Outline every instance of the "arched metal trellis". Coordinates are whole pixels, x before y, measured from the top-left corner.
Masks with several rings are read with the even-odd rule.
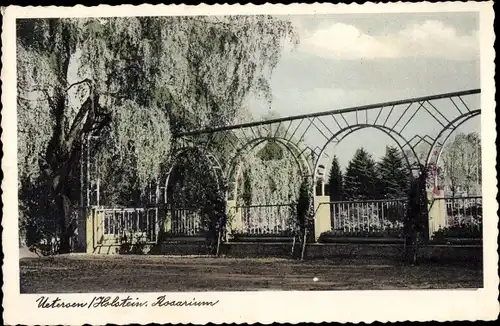
[[[439,154],[450,135],[465,121],[480,114],[480,89],[434,95],[328,111],[233,125],[179,132],[174,135],[175,142],[180,148],[191,147],[203,148],[214,155],[222,169],[227,183],[234,182],[238,171],[239,159],[261,143],[271,140],[279,143],[290,152],[306,176],[316,177],[320,169],[329,166],[330,154],[334,151],[333,147],[349,135],[366,128],[374,128],[388,135],[397,145],[403,154],[407,167],[420,166],[426,167],[437,163],[438,155],[431,155],[438,150]],[[310,196],[314,195],[313,188]]]
[[[208,178],[197,181],[201,184],[213,181],[215,188],[210,190],[206,189],[205,191],[213,191],[212,197],[223,196],[225,191],[226,181],[226,177],[221,164],[217,158],[209,151],[205,148],[195,146],[176,148],[173,154],[170,158],[163,188],[163,203],[166,209],[166,217],[168,220],[168,226],[162,226],[165,231],[178,235],[195,235],[204,232],[206,226],[203,221],[203,211],[206,209],[199,203],[183,203],[180,207],[169,197],[173,196],[172,179],[175,175],[174,170],[178,168],[182,169],[181,163],[184,163],[183,159],[190,159],[192,164],[196,164],[196,168],[205,172]],[[211,203],[204,203],[205,206]]]
[[[481,111],[480,109],[476,110],[471,110],[467,112],[460,115],[453,120],[448,122],[434,139],[434,140],[430,145],[430,149],[427,155],[426,161],[426,165],[437,165],[438,163],[444,148],[447,142],[450,138],[453,133],[463,124],[474,117],[480,115]],[[435,152],[438,155],[434,155]]]
[[[168,170],[165,177],[164,194],[163,198],[164,203],[167,203],[167,191],[171,177],[172,172],[177,165],[180,158],[186,155],[191,155],[195,156],[199,158],[201,162],[207,163],[208,171],[214,178],[218,189],[222,188],[222,187],[226,182],[226,175],[223,170],[222,166],[217,157],[207,150],[203,148],[193,146],[195,147],[185,147],[178,149],[176,149],[169,163]]]
[[[374,128],[384,133],[392,139],[398,146],[403,154],[403,157],[408,168],[411,169],[412,165],[412,161],[418,160],[417,154],[415,153],[415,149],[410,146],[408,141],[399,133],[387,127],[381,125],[369,124],[358,124],[360,125],[346,127],[340,130],[331,137],[325,144],[321,149],[320,158],[324,153],[327,147],[333,140],[335,144],[339,144],[343,139],[357,131],[367,128]],[[317,164],[315,170],[317,170],[320,162],[319,160],[315,163]],[[406,152],[408,149],[409,153]]]
[[[300,149],[297,145],[284,138],[274,137],[261,137],[253,139],[247,143],[242,145],[240,149],[235,152],[233,157],[229,161],[227,169],[228,182],[234,183],[234,198],[235,198],[238,190],[237,185],[237,178],[241,170],[242,163],[241,160],[247,156],[256,148],[260,145],[270,141],[278,143],[280,145],[291,154],[295,161],[296,165],[297,165],[302,176],[308,176],[312,175],[311,161],[309,162],[306,155],[304,155],[304,151]],[[229,194],[230,199],[232,194]]]
[[[370,127],[380,130],[392,138],[403,152],[411,155],[404,157],[408,164],[426,164],[432,163],[432,152],[441,149],[449,136],[463,122],[480,113],[480,89],[470,90],[408,99],[342,109],[246,123],[178,133],[174,135],[177,142],[206,148],[216,155],[223,155],[218,159],[227,163],[229,157],[235,157],[240,149],[259,140],[279,139],[287,148],[292,147],[300,151],[298,156],[311,163],[315,175],[319,167],[329,160],[324,154],[328,152],[330,145],[335,145],[347,136],[359,130]],[[417,153],[421,144],[432,146],[423,157]],[[224,146],[230,150],[220,150]]]
[[[173,135],[172,149],[167,170],[156,188],[156,203],[168,203],[167,191],[172,171],[180,158],[184,155],[194,155],[207,164],[206,172],[213,176],[219,188],[225,191],[230,188],[230,183],[234,183],[233,191],[237,191],[236,180],[241,164],[239,160],[265,141],[274,141],[290,153],[304,177],[316,178],[320,170],[328,166],[336,145],[350,135],[367,128],[374,128],[388,135],[398,146],[405,156],[405,160],[408,166],[421,165],[425,167],[436,165],[446,143],[452,134],[466,121],[481,114],[480,97],[480,89],[470,90],[401,100],[308,114],[203,129],[178,132]],[[92,178],[85,170],[82,175],[86,174],[87,206],[95,205],[89,195]],[[315,182],[312,183],[309,195],[313,199],[315,195]],[[160,188],[164,190],[162,197]],[[233,199],[229,196],[225,199]]]

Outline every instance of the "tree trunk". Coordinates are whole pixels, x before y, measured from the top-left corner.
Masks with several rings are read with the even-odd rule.
[[[74,234],[75,229],[74,222],[72,219],[72,205],[71,201],[69,197],[65,192],[66,187],[61,184],[67,180],[63,180],[59,182],[59,187],[54,188],[57,208],[57,216],[59,227],[60,236],[59,249],[60,254],[68,253],[72,251],[72,247],[71,240]]]
[[[59,246],[59,253],[66,253],[71,251],[71,240],[74,234],[76,227],[75,223],[72,219],[72,205],[70,197],[71,183],[71,173],[80,158],[81,152],[81,145],[77,142],[93,132],[97,133],[109,123],[112,118],[107,114],[97,114],[99,95],[91,90],[92,96],[89,96],[81,106],[74,119],[71,122],[66,115],[66,100],[67,90],[63,88],[59,87],[52,98],[49,98],[49,104],[54,116],[55,123],[52,136],[45,153],[45,161],[41,167],[52,189],[56,206],[55,211],[58,223],[60,243]]]

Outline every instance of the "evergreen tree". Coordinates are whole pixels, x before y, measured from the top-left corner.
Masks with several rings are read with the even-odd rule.
[[[335,155],[333,159],[330,171],[328,183],[330,200],[333,201],[338,201],[342,199],[343,195],[343,178],[337,156]]]
[[[344,191],[347,198],[352,199],[372,199],[380,197],[377,187],[379,183],[376,171],[376,165],[371,155],[366,152],[363,148],[359,148],[356,152],[353,158],[349,163],[345,174]]]
[[[387,146],[385,155],[378,164],[377,169],[379,180],[379,191],[380,195],[386,198],[399,198],[404,197],[408,190],[408,171],[403,160],[401,152],[395,147]]]

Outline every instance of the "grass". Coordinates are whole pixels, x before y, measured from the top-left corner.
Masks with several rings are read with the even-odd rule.
[[[115,255],[111,256],[81,255],[64,255],[54,257],[26,258],[20,259],[20,279],[21,293],[147,292],[212,291],[295,290],[370,290],[415,289],[472,288],[482,287],[482,267],[477,264],[445,264],[434,262],[428,262],[413,266],[379,260],[319,260],[299,261],[284,259],[245,259],[200,257]]]

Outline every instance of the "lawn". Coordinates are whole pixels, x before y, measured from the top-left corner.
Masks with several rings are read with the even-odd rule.
[[[24,258],[20,260],[21,293],[54,293],[71,292],[75,293],[96,292],[216,291],[267,290],[373,290],[408,289],[482,288],[482,267],[477,264],[447,264],[432,262],[427,262],[414,266],[408,266],[395,262],[376,260],[317,260],[299,261],[284,259],[245,259],[201,257],[145,256],[124,255],[108,256],[84,255],[65,255],[56,257]]]

